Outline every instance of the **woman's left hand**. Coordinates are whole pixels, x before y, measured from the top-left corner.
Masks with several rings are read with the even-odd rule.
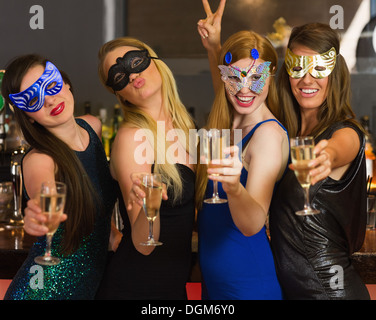
[[[221,167],[217,168],[211,168],[207,170],[208,176],[209,179],[221,182],[223,190],[228,194],[235,194],[240,191],[240,177],[243,166],[239,158],[239,150],[238,146],[230,146],[227,150],[223,151],[230,156],[220,161]],[[213,174],[220,174],[218,176]]]

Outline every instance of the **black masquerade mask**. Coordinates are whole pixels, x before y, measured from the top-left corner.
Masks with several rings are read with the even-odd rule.
[[[122,57],[116,58],[116,64],[112,65],[108,72],[108,79],[106,85],[110,87],[115,91],[119,91],[123,89],[129,82],[129,76],[133,73],[139,73],[143,71],[148,68],[152,59],[159,59],[155,57],[151,57],[146,49],[144,50],[135,50],[129,51]]]

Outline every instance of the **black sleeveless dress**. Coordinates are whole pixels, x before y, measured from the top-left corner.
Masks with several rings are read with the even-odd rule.
[[[303,191],[292,170],[288,171],[275,190],[270,210],[270,227],[272,248],[275,258],[277,273],[282,288],[287,299],[369,299],[368,291],[355,269],[351,260],[351,254],[360,249],[364,240],[366,224],[366,188],[365,143],[364,137],[361,131],[349,122],[337,123],[329,128],[316,139],[316,143],[323,139],[329,139],[335,131],[345,127],[350,127],[357,131],[360,140],[361,146],[357,156],[343,177],[337,181],[329,177],[311,187],[310,192],[311,205],[322,212],[311,216],[298,216],[294,212],[304,207]]]
[[[120,210],[124,225],[122,240],[117,250],[110,259],[100,288],[97,295],[97,299],[122,299],[145,300],[161,300],[165,299],[174,300],[186,299],[186,292],[185,285],[189,278],[191,267],[191,244],[194,219],[194,193],[195,175],[193,171],[185,165],[177,164],[183,184],[183,192],[182,199],[175,204],[171,204],[172,195],[168,194],[170,200],[162,201],[160,212],[160,235],[159,240],[164,244],[156,247],[150,255],[143,255],[136,250],[131,239],[131,229],[129,220],[119,188]]]

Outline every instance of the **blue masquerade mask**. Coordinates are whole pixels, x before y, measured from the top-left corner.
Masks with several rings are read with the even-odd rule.
[[[55,95],[61,91],[63,84],[63,80],[61,75],[59,71],[51,62],[47,61],[44,73],[42,75],[35,83],[25,90],[21,92],[14,94],[10,94],[9,97],[16,106],[20,109],[24,111],[31,112],[35,112],[41,109],[44,105],[45,95]]]

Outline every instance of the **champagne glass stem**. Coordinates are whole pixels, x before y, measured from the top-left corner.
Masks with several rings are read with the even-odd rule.
[[[217,181],[213,181],[213,198],[217,198],[219,197],[218,192],[218,183]]]
[[[309,191],[310,187],[308,186],[309,187],[304,187],[305,193],[305,200],[304,209],[310,209],[309,195]]]
[[[52,238],[53,234],[48,233],[46,236],[46,248],[45,257],[50,258],[51,256],[51,246]]]
[[[148,239],[149,241],[153,241],[154,240],[153,233],[153,221],[151,218],[149,221],[149,234]]]

